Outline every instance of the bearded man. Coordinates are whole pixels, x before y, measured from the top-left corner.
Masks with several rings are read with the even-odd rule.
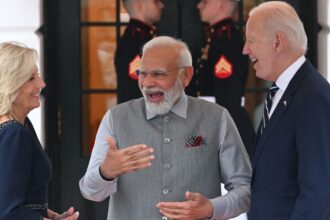
[[[237,129],[227,110],[221,106],[185,95],[184,88],[188,86],[193,74],[192,59],[187,45],[181,41],[170,37],[163,36],[154,38],[143,47],[141,65],[137,73],[139,86],[144,98],[135,99],[111,108],[105,115],[100,125],[87,171],[80,181],[80,188],[83,196],[89,200],[100,201],[110,197],[108,220],[137,219],[225,219],[236,216],[243,212],[248,211],[250,203],[250,190],[251,168],[248,157]],[[223,183],[229,192],[223,197],[219,183]]]

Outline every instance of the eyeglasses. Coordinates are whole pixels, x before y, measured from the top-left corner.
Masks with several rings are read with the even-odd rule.
[[[158,80],[164,80],[169,74],[170,76],[169,72],[170,72],[184,68],[186,67],[184,66],[180,66],[180,67],[170,70],[165,71],[161,70],[157,70],[151,71],[150,72],[144,71],[137,69],[136,71],[136,75],[137,75],[139,79],[143,79],[147,78],[147,75],[150,74],[153,79]]]

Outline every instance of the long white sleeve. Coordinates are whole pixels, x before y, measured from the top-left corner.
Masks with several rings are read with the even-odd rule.
[[[113,124],[112,115],[109,109],[104,116],[99,127],[96,137],[92,153],[87,170],[85,174],[79,182],[80,189],[83,196],[87,199],[94,201],[102,201],[107,198],[111,195],[116,192],[117,184],[117,178],[113,181],[104,180],[101,176],[99,172],[99,168],[101,163],[104,159],[106,155],[109,146],[107,141],[107,137],[113,136]]]
[[[222,117],[221,122],[219,150],[219,156],[221,179],[228,193],[226,195],[211,199],[214,209],[214,211],[212,219],[226,219],[234,217],[249,210],[250,206],[250,184],[252,173],[252,169],[248,155],[244,147],[237,129],[229,113],[225,110]]]

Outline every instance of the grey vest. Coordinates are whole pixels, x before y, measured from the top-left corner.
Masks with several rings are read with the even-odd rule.
[[[218,154],[219,142],[219,129],[221,129],[220,121],[223,111],[222,107],[200,100],[188,96],[188,109],[186,120],[171,112],[170,113],[147,120],[145,110],[145,102],[143,98],[133,100],[117,106],[112,109],[114,134],[119,148],[139,144],[145,144],[150,147],[154,148],[155,159],[150,168],[126,174],[120,176],[117,183],[117,192],[110,197],[108,220],[144,220],[163,219],[155,204],[161,201],[185,201],[185,191],[197,192],[202,194],[209,198],[213,198],[221,195],[220,180],[219,153]],[[198,137],[202,137],[205,142],[197,146],[192,146],[194,142],[198,143]]]

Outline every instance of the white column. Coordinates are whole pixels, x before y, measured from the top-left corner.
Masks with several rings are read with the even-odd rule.
[[[328,0],[317,0],[317,6],[318,22],[321,26],[321,31],[319,32],[318,39],[318,69],[321,74],[330,82],[330,1]]]
[[[43,59],[42,57],[41,40],[39,36],[37,36],[36,31],[42,24],[42,13],[41,0],[9,0],[1,2],[0,11],[0,42],[11,41],[16,41],[21,42],[25,44],[29,47],[33,48],[37,50],[39,55],[39,71],[43,72],[42,63],[40,63]],[[39,139],[43,142],[42,121],[42,114],[43,104],[41,107],[30,112],[29,116],[34,126]]]

